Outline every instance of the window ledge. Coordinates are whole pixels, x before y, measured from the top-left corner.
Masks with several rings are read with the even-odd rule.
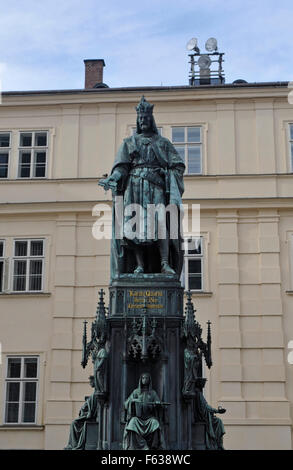
[[[5,425],[0,425],[0,431],[5,430],[28,430],[41,431],[45,429],[45,426],[41,425],[36,425],[28,424],[30,425],[22,424],[3,424]]]
[[[192,296],[205,297],[210,297],[214,294],[212,292],[206,291],[197,291],[191,290],[191,292]]]
[[[12,298],[21,297],[32,297],[30,296],[37,297],[47,297],[51,296],[51,292],[18,292],[20,293],[16,292],[1,292],[0,295],[0,297],[14,297]]]

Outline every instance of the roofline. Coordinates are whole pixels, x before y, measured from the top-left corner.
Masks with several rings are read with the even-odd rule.
[[[264,82],[219,84],[203,85],[192,86],[188,85],[170,86],[152,86],[130,87],[103,88],[85,89],[42,90],[20,91],[3,91],[1,96],[21,96],[40,95],[69,94],[85,94],[92,93],[97,94],[102,93],[124,92],[122,91],[131,92],[163,91],[178,90],[187,90],[218,89],[228,89],[251,88],[262,88],[267,87],[280,88],[284,88],[288,87],[289,81],[277,81],[275,82]]]

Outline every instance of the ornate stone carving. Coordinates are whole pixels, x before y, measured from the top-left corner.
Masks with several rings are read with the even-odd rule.
[[[127,341],[128,356],[133,359],[145,361],[148,359],[157,360],[163,351],[163,343],[162,332],[159,333],[158,322],[157,318],[148,318],[145,312],[142,317],[136,317],[132,319],[130,330]]]
[[[94,384],[96,392],[102,395],[107,392],[106,378],[108,353],[106,348],[107,334],[106,311],[104,300],[104,293],[103,289],[99,292],[100,296],[96,314],[96,318],[91,327],[91,340],[87,344],[86,320],[84,323],[83,348],[81,365],[85,369],[90,355],[92,358],[94,373]]]

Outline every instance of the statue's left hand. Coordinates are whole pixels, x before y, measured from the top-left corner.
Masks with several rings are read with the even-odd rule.
[[[218,408],[218,413],[220,414],[224,414],[226,411],[226,409],[221,407],[220,405]]]
[[[115,181],[110,175],[110,177],[103,179],[100,180],[98,184],[103,187],[106,191],[110,189],[115,190],[116,190],[117,186],[117,181]]]

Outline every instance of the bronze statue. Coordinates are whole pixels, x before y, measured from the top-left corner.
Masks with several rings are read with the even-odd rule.
[[[123,450],[156,450],[165,448],[162,426],[159,417],[159,411],[164,405],[160,400],[157,394],[152,388],[152,381],[149,373],[144,373],[140,376],[138,388],[134,390],[125,402],[125,408],[127,415],[123,439]]]
[[[193,338],[189,336],[187,339],[187,343],[186,347],[184,351],[184,377],[183,394],[188,394],[193,393],[195,388],[196,380],[201,377],[202,353],[198,346],[197,342],[193,340]]]
[[[107,338],[106,315],[105,317],[106,310],[104,302],[104,292],[102,288],[99,292],[100,297],[97,309],[95,321],[92,323],[91,332],[91,340],[87,343],[87,321],[84,321],[84,332],[83,336],[82,359],[81,366],[85,368],[91,355],[92,358],[94,378],[94,383],[95,391],[100,394],[107,394],[107,365],[108,359]]]
[[[65,450],[83,450],[85,446],[86,434],[86,421],[90,419],[97,419],[97,408],[98,404],[97,395],[94,390],[94,393],[88,397],[85,402],[82,406],[79,413],[79,417],[74,420],[73,421],[70,426],[69,440]],[[94,389],[94,377],[90,375],[90,384]]]
[[[215,415],[217,413],[222,414],[226,412],[226,410],[220,406],[216,409],[210,406],[207,402],[204,397],[201,389],[196,389],[196,392],[194,402],[194,406],[195,420],[200,422],[204,422],[206,430],[205,432],[206,436],[206,448],[209,450],[223,450],[223,436],[225,432],[224,426],[222,420]]]
[[[99,340],[95,342],[95,344],[92,350],[92,357],[94,372],[94,379],[95,391],[101,393],[106,393],[106,371],[108,354],[106,350],[106,339],[102,336]]]
[[[187,291],[187,301],[185,313],[185,318],[182,330],[182,338],[185,342],[184,357],[184,382],[182,390],[183,395],[195,395],[195,388],[202,383],[202,369],[203,357],[209,369],[212,365],[211,350],[211,335],[210,322],[208,321],[207,343],[202,340],[202,328],[195,318],[195,310],[192,301],[192,295],[190,291]]]
[[[159,135],[153,115],[153,106],[142,97],[137,109],[137,126],[135,135],[125,139],[120,147],[110,176],[99,182],[106,190],[112,188],[113,196],[123,196],[123,236],[118,240],[115,225],[117,229],[117,212],[115,216],[115,197],[113,201],[113,228],[111,254],[111,279],[122,273],[151,273],[180,274],[182,269],[183,255],[180,233],[180,207],[182,203],[181,197],[184,190],[183,177],[185,166],[181,158],[172,144],[169,140]],[[124,210],[132,204],[137,204],[140,208],[138,216],[139,234],[133,232],[132,227],[129,223],[133,216],[133,212],[127,214]],[[177,226],[170,237],[170,226],[171,216],[166,220],[165,208],[169,205],[174,210]],[[155,206],[157,210],[156,216],[150,220],[148,209],[151,205]],[[149,229],[153,223],[153,229],[150,236]],[[165,233],[165,237],[159,236]]]

